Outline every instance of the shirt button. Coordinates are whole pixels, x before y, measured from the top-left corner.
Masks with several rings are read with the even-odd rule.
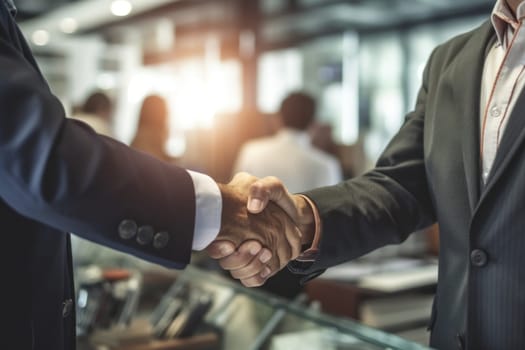
[[[472,265],[476,267],[482,267],[486,265],[488,261],[488,257],[486,252],[480,249],[476,249],[471,252],[471,253],[470,257]]]
[[[494,107],[492,108],[490,113],[492,117],[496,118],[500,116],[501,114],[501,112],[499,108],[498,107]]]

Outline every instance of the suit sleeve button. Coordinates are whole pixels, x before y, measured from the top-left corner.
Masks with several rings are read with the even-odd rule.
[[[137,237],[136,239],[139,244],[144,245],[148,244],[152,241],[154,233],[154,231],[153,227],[149,226],[140,226],[138,230]]]
[[[167,244],[170,238],[168,232],[162,231],[155,234],[153,242],[153,246],[158,249],[164,248]]]
[[[134,237],[136,235],[137,231],[137,226],[136,222],[132,220],[127,219],[122,221],[119,225],[118,230],[119,236],[123,239],[130,239]]]

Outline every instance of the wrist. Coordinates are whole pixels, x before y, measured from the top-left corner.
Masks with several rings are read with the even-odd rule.
[[[243,211],[244,206],[239,194],[230,186],[226,184],[217,183],[221,194],[222,201],[221,224],[219,233],[217,237],[222,239],[226,232],[228,232],[232,230],[231,224],[237,222],[241,222],[241,218],[239,217]]]
[[[219,183],[217,183],[221,195],[221,199],[223,204],[221,215],[221,224],[224,223],[224,215],[228,208],[230,203],[231,203],[231,195],[230,190],[229,190],[227,185]]]
[[[321,221],[319,212],[314,202],[306,196],[302,195],[296,195],[300,198],[302,203],[298,207],[304,219],[304,223],[308,225],[306,229],[302,229],[303,231],[304,240],[303,245],[309,245],[309,248],[302,252],[300,256],[295,260],[299,262],[312,263],[317,259],[319,254],[319,246],[321,238]]]
[[[316,232],[316,226],[315,215],[314,211],[316,209],[308,198],[302,195],[295,195],[295,200],[298,211],[299,216],[298,225],[302,233],[301,242],[303,245],[307,245],[311,244],[314,240]]]

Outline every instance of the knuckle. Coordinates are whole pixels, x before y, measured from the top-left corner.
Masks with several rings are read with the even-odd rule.
[[[255,277],[252,282],[252,286],[255,287],[262,286],[264,283],[264,279],[263,279],[260,277]]]
[[[231,266],[228,264],[223,262],[219,262],[219,264],[221,267],[222,268],[226,270],[232,270],[232,266]]]
[[[244,286],[249,287],[257,287],[263,285],[265,280],[259,276],[255,276],[241,280],[241,282]]]
[[[266,179],[265,180],[272,183],[276,185],[281,184],[281,183],[280,179],[275,176],[268,176],[264,178]]]
[[[264,195],[265,193],[265,186],[262,182],[258,181],[255,181],[250,187],[250,193],[253,195]]]
[[[253,280],[249,279],[245,280],[241,280],[241,283],[246,287],[253,287],[257,286],[253,283]]]
[[[248,277],[250,277],[258,273],[262,270],[263,266],[261,262],[257,259],[254,259],[251,263],[241,268],[237,269],[231,271],[232,276],[235,278],[240,279],[244,279]]]
[[[244,277],[244,273],[243,275],[242,271],[238,270],[233,270],[230,272],[232,277],[236,279],[242,279]]]

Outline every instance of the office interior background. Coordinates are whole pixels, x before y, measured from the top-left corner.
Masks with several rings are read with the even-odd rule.
[[[72,116],[90,93],[102,90],[113,102],[111,128],[113,137],[127,144],[131,143],[136,132],[141,104],[146,95],[161,95],[168,104],[169,128],[165,151],[176,164],[208,174],[221,183],[229,181],[240,147],[247,141],[275,133],[278,127],[277,111],[283,98],[292,91],[306,91],[317,100],[317,122],[320,147],[340,160],[345,180],[369,169],[414,105],[426,61],[435,46],[458,34],[474,28],[487,19],[495,0],[81,0],[15,0],[18,10],[17,19],[53,92],[61,99],[68,114]],[[362,349],[403,348],[402,341],[424,348],[428,341],[425,326],[428,319],[438,270],[434,263],[438,253],[437,227],[414,235],[401,247],[386,247],[357,262],[327,271],[325,277],[304,286],[308,304],[298,296],[280,319],[275,314],[283,310],[280,297],[266,291],[245,291],[233,281],[216,280],[206,274],[215,267],[198,253],[194,260],[200,269],[186,272],[153,271],[155,267],[120,256],[106,261],[104,250],[91,247],[78,252],[82,266],[127,267],[143,295],[150,294],[151,310],[160,312],[159,303],[169,297],[176,299],[172,282],[185,280],[213,284],[225,295],[231,287],[243,296],[234,309],[247,310],[238,319],[239,324],[254,310],[259,310],[252,333],[240,331],[234,320],[221,330],[219,340],[204,337],[200,348],[242,349],[246,348],[279,349],[307,340],[312,350],[319,340],[326,349],[330,338],[335,345],[327,348]],[[79,324],[80,336],[104,333],[97,341],[115,344],[117,338],[107,317],[105,325],[100,318],[87,325]],[[220,324],[219,302],[214,303],[206,330],[195,332],[201,335]],[[77,276],[89,280],[91,269],[81,269]],[[135,299],[132,303],[133,317],[142,310]],[[88,294],[81,294],[76,302],[85,305]],[[319,338],[318,330],[330,329]],[[222,301],[234,297],[221,295]],[[284,322],[287,317],[295,321]]]

